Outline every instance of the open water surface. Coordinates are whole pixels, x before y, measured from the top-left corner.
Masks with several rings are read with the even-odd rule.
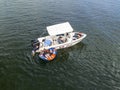
[[[0,90],[120,90],[120,0],[0,0]],[[58,50],[58,54],[55,60],[51,62],[47,63],[42,62],[36,55],[34,58],[31,55],[31,40],[39,37],[49,35],[46,31],[46,26],[47,26],[59,23],[65,22],[69,21],[73,28],[77,31],[83,32],[87,34],[87,37],[83,41],[76,45],[72,47],[62,50]]]

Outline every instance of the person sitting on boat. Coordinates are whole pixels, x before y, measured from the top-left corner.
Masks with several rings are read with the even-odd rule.
[[[44,55],[45,59],[49,59],[48,58],[50,59],[52,54],[53,54],[53,50],[51,49],[47,50],[45,50],[43,54],[43,57]]]
[[[74,39],[76,38],[77,39],[81,37],[83,35],[80,33],[74,33],[76,34],[72,37],[76,37]]]
[[[82,35],[83,34],[79,32],[77,35],[79,39]]]
[[[53,54],[54,51],[51,49],[47,49],[49,50],[45,50],[44,53],[47,54],[49,53],[50,55]]]
[[[58,39],[58,43],[60,44],[64,43],[63,37],[60,36]]]
[[[45,54],[46,59],[49,58],[50,58],[50,53],[46,53],[48,54]]]
[[[53,50],[51,49],[49,51],[51,55],[53,52]]]

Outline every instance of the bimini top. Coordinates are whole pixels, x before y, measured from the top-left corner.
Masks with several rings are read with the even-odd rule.
[[[56,25],[47,26],[47,30],[49,34],[50,35],[54,35],[63,34],[68,32],[72,32],[73,30],[73,29],[69,23],[70,22],[64,22],[66,23],[54,24]]]

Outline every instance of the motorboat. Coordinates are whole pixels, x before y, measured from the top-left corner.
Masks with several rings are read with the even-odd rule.
[[[69,22],[65,22],[63,23],[57,24],[45,27],[47,28],[47,31],[49,35],[47,36],[42,37],[38,37],[37,39],[32,41],[33,50],[32,51],[33,56],[35,53],[40,53],[46,51],[44,50],[49,50],[50,48],[54,48],[56,50],[70,47],[78,43],[84,39],[87,35],[87,34],[79,32],[75,32]]]

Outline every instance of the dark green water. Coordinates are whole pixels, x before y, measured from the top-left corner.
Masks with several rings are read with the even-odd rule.
[[[0,0],[0,90],[120,90],[120,0]],[[45,63],[40,60],[37,56],[32,59],[31,52],[31,40],[43,36],[48,35],[46,31],[46,26],[59,23],[65,22],[69,21],[72,26],[76,31],[80,31],[85,33],[88,35],[83,41],[76,45],[72,47],[58,51],[58,55],[56,59],[49,63]]]

